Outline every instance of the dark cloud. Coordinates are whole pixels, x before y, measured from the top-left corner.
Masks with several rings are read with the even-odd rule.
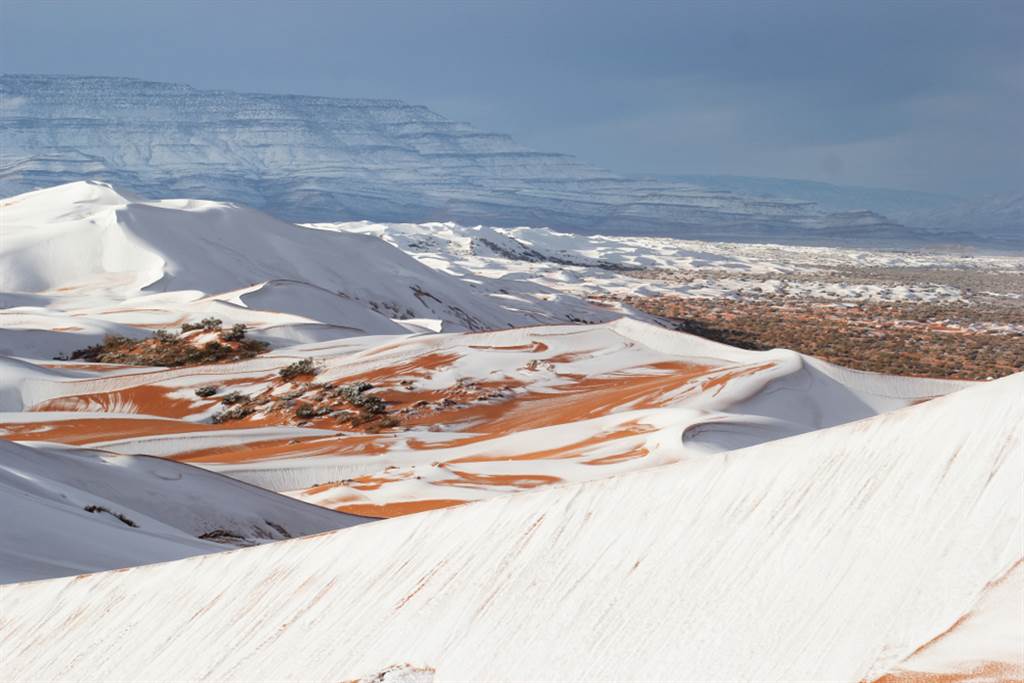
[[[464,2],[120,2],[29,3],[7,0],[0,4],[0,66],[4,71],[125,75],[237,90],[391,97],[427,104],[445,115],[511,134],[532,147],[569,152],[605,167],[627,172],[763,174],[969,193],[1016,190],[1024,183],[1021,126],[1024,112],[1024,2],[1008,2]]]

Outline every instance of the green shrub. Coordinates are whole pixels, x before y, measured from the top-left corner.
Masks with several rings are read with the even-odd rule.
[[[241,342],[246,338],[247,330],[247,326],[243,324],[235,324],[228,331],[221,334],[221,339],[226,341],[237,342]]]
[[[153,335],[155,339],[159,342],[163,344],[171,344],[177,342],[177,336],[165,330],[158,330]]]
[[[221,329],[223,323],[220,319],[213,317],[207,317],[196,323],[186,323],[181,326],[182,331],[185,332],[197,330],[201,329],[207,331],[215,331]]]
[[[296,377],[307,375],[316,375],[319,369],[312,358],[306,358],[299,361],[294,362],[280,370],[279,375],[286,380],[290,380]]]

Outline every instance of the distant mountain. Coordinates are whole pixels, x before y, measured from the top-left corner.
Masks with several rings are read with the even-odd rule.
[[[948,195],[914,191],[839,185],[817,181],[748,176],[687,174],[683,175],[659,176],[665,179],[674,180],[712,189],[723,190],[739,194],[761,197],[781,198],[816,203],[822,210],[835,211],[868,210],[891,216],[920,211],[939,211],[958,203],[958,198]]]
[[[1024,193],[988,196],[971,199],[964,199],[948,195],[915,191],[837,185],[818,181],[725,175],[689,175],[659,176],[663,179],[679,181],[714,190],[728,191],[736,194],[769,199],[814,202],[821,210],[837,212],[866,210],[885,215],[901,225],[941,235],[957,233],[973,235],[982,241],[993,241],[1006,244],[1024,242]]]
[[[976,199],[962,201],[947,207],[909,211],[900,215],[901,220],[911,226],[923,226],[944,230],[964,231],[983,235],[989,238],[1009,243],[1021,243],[1024,239],[1024,193],[992,195]]]
[[[725,240],[760,240],[806,243],[907,244],[935,240],[970,242],[978,237],[969,233],[936,235],[927,230],[912,230],[862,205],[835,211],[828,203],[715,189],[676,180],[630,178],[606,172],[565,155],[532,151],[506,136],[479,131],[468,124],[448,120],[424,107],[398,101],[253,94],[198,90],[188,86],[120,78],[0,75],[0,109],[3,143],[0,153],[0,194],[6,195],[80,179],[101,179],[150,197],[201,197],[246,203],[292,221],[371,219],[381,221],[451,221],[505,226],[534,225],[583,232],[654,234]]]

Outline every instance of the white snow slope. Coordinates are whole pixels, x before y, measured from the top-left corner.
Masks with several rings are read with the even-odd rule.
[[[120,455],[49,445],[32,448],[0,439],[0,515],[6,522],[0,526],[0,583],[71,575],[179,558],[341,528],[369,520],[302,503],[196,467],[148,456]]]
[[[282,325],[326,327],[325,334],[294,338],[293,341],[311,341],[354,334],[385,334],[406,332],[395,320],[438,321],[446,330],[489,329],[583,318],[588,320],[611,320],[613,314],[563,294],[507,293],[479,279],[468,283],[425,266],[376,237],[305,228],[278,220],[251,209],[219,202],[184,200],[145,201],[98,182],[76,182],[0,200],[0,304],[5,335],[0,336],[0,352],[23,354],[34,339],[47,331],[71,329],[96,339],[106,332],[124,333],[124,326],[176,326],[182,319],[216,315],[229,323],[240,322],[267,329]],[[48,344],[34,340],[44,354]]]
[[[464,226],[453,223],[381,223],[359,222],[313,224],[321,229],[376,235],[431,267],[464,278],[482,277],[501,280],[507,288],[541,287],[578,296],[668,296],[757,300],[765,297],[842,302],[956,302],[968,296],[961,289],[928,281],[923,273],[917,282],[902,284],[847,282],[833,272],[894,268],[957,270],[990,270],[1012,275],[1024,272],[1024,258],[1017,256],[987,256],[918,251],[884,251],[847,248],[695,241],[658,237],[572,234],[534,227],[505,228],[484,226]]]
[[[4,587],[0,660],[8,680],[348,680],[389,671],[410,680],[491,680],[856,681],[927,665],[918,649],[953,636],[961,644],[942,662],[950,681],[968,679],[971,671],[988,671],[990,681],[1024,677],[1021,623],[988,600],[1024,563],[1024,497],[1024,375],[1017,375],[888,414],[751,448],[585,483],[557,486],[292,541],[110,573]],[[989,637],[972,638],[971,623],[987,620]]]

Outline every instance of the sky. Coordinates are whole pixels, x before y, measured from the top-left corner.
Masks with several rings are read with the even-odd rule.
[[[574,2],[286,1],[0,0],[0,72],[127,76],[238,91],[403,99],[488,131],[508,133],[523,144],[542,151],[563,152],[623,174],[727,174],[811,179],[845,184],[935,191],[963,196],[1022,191],[1024,179],[1024,1],[926,2],[828,2],[816,1],[742,2]]]

